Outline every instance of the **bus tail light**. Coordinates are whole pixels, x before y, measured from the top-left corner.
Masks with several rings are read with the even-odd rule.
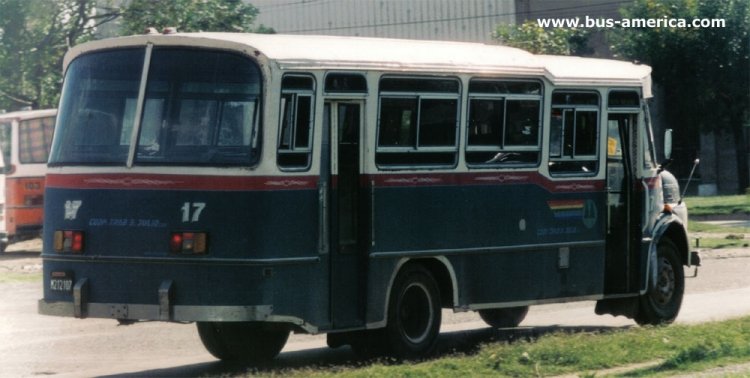
[[[56,231],[54,234],[54,248],[57,253],[74,253],[78,254],[83,253],[84,241],[85,240],[83,231],[63,230],[65,231]]]
[[[170,238],[170,252],[174,254],[205,254],[207,251],[207,234],[204,232],[172,232]]]

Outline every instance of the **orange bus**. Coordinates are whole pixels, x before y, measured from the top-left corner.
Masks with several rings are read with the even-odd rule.
[[[0,253],[4,252],[10,243],[39,236],[42,228],[43,218],[43,200],[46,165],[54,130],[56,109],[45,110],[24,110],[0,115],[0,147],[2,159],[2,175],[0,181]]]

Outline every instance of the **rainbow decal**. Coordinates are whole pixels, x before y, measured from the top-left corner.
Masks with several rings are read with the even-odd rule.
[[[585,201],[583,200],[551,200],[546,202],[553,213],[555,219],[582,219],[584,215]]]

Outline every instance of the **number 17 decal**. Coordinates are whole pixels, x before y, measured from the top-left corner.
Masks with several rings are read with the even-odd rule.
[[[181,208],[182,212],[182,222],[198,222],[202,212],[206,206],[206,202],[185,202]]]

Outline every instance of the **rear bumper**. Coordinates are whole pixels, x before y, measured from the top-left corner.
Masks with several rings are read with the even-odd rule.
[[[118,269],[108,269],[106,264],[78,264],[77,269],[67,264],[60,265],[58,269],[53,269],[54,261],[45,261],[45,296],[38,301],[38,313],[44,315],[83,318],[98,318],[135,321],[139,320],[177,322],[244,322],[248,321],[279,322],[290,324],[309,333],[319,333],[318,327],[301,313],[290,310],[290,303],[299,307],[304,304],[294,300],[283,302],[290,294],[278,291],[274,278],[286,278],[283,270],[259,266],[200,266],[201,270],[187,264],[167,265],[174,274],[173,278],[156,279],[150,274],[164,270],[164,265],[139,265],[140,270],[133,270],[134,266],[129,264],[120,264]],[[58,286],[53,288],[50,279],[53,271],[67,271],[76,273],[67,291],[60,291]],[[277,273],[268,277],[260,277],[264,269]],[[293,266],[295,271],[291,273],[301,277],[297,269],[305,270],[304,266]],[[204,278],[189,280],[184,277],[189,274]],[[240,281],[243,276],[246,280]]]

